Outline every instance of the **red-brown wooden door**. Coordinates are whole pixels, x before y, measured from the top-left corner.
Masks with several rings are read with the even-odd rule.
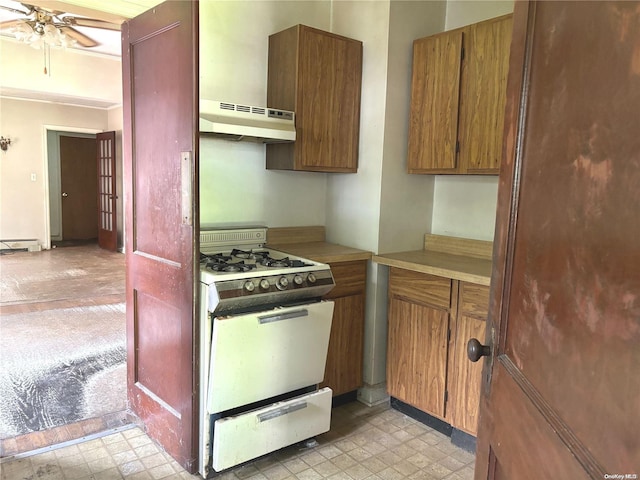
[[[196,350],[198,331],[198,291],[195,287],[198,280],[197,244],[199,222],[197,206],[198,192],[198,1],[166,2],[123,24],[124,170],[126,222],[126,269],[128,397],[132,409],[144,422],[148,434],[165,448],[167,452],[190,472],[197,468],[198,408],[198,354]]]
[[[60,157],[60,169],[62,204],[62,240],[96,240],[98,231],[95,219],[97,208],[96,164],[94,160],[96,155],[96,143],[94,139],[90,138],[61,135],[59,139]]]
[[[499,186],[494,276],[487,338],[493,350],[484,367],[475,479],[569,479],[638,478],[640,471],[640,219],[638,208],[640,201],[640,9],[637,2],[524,2],[516,4],[506,113],[504,157]]]
[[[113,251],[117,249],[116,180],[115,131],[109,131],[96,134],[97,149],[98,213],[98,243],[101,248]]]

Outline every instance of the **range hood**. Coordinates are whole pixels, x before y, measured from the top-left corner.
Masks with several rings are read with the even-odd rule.
[[[292,142],[296,140],[295,121],[295,116],[294,112],[271,108],[245,105],[225,102],[200,99],[200,115],[199,124],[200,134],[209,135],[234,141],[252,141],[262,143],[275,143]]]

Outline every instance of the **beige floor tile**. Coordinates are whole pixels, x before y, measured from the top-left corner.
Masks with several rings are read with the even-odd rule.
[[[318,437],[316,447],[292,446],[221,474],[215,480],[315,480],[319,479],[342,480],[473,480],[474,455],[452,445],[448,437],[386,406],[368,407],[356,402],[333,410],[332,431]],[[135,427],[100,438],[33,456],[0,464],[3,480],[19,480],[25,478],[44,480],[132,480],[199,479],[186,472],[139,428]]]

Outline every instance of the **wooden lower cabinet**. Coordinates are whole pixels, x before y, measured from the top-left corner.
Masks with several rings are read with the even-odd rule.
[[[472,435],[477,433],[478,412],[480,393],[482,362],[472,363],[467,359],[466,346],[468,340],[475,337],[485,342],[485,323],[488,310],[489,287],[392,267],[390,272],[389,287],[387,372],[387,388],[390,395],[412,406],[444,421],[456,428]]]
[[[333,395],[336,396],[354,391],[361,387],[363,382],[363,350],[365,307],[366,275],[367,262],[363,260],[330,264],[336,286],[325,298],[335,302],[333,319],[328,350],[324,381],[319,387],[329,386],[333,391]]]

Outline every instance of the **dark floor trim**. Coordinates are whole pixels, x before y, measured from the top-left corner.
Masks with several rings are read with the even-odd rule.
[[[391,407],[422,423],[447,436],[451,436],[452,430],[452,426],[444,421],[424,412],[393,397],[390,397],[390,403]]]
[[[455,428],[452,428],[451,439],[452,444],[461,448],[470,453],[475,454],[476,450],[476,437]]]
[[[349,392],[339,395],[332,397],[332,408],[334,408],[353,402],[357,401],[357,390]]]

